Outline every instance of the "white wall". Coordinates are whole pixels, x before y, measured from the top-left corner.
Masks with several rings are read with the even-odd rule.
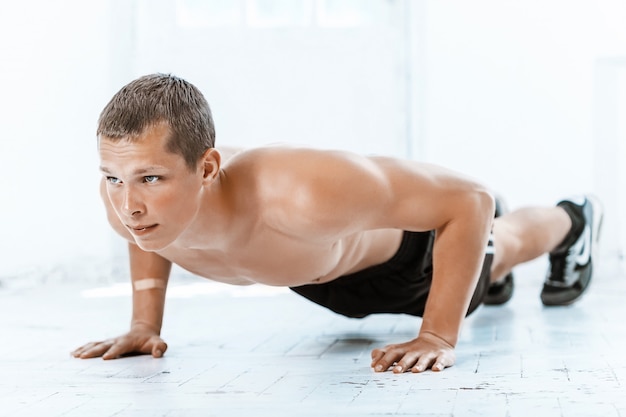
[[[97,194],[98,171],[94,132],[98,114],[113,93],[132,78],[150,72],[172,72],[191,80],[204,91],[214,111],[219,143],[249,146],[279,141],[409,157],[439,163],[473,175],[503,194],[513,206],[529,203],[551,204],[563,195],[589,190],[610,195],[609,180],[619,189],[626,189],[619,163],[611,149],[620,149],[624,103],[606,93],[612,89],[600,74],[608,61],[626,57],[626,5],[621,0],[577,1],[422,0],[349,0],[263,1],[139,0],[55,1],[33,0],[21,2],[3,1],[0,16],[0,75],[5,82],[0,100],[0,123],[4,137],[0,142],[0,279],[33,268],[102,261],[122,253],[116,237],[109,231]],[[614,254],[625,240],[624,222],[614,221],[608,232]],[[626,201],[610,199],[612,218],[619,217]],[[619,114],[610,120],[616,128],[602,130],[608,112]],[[617,89],[624,77],[615,75]],[[70,279],[81,279],[78,273],[70,273]]]
[[[495,0],[448,0],[427,2],[426,23],[422,33],[426,40],[423,54],[425,94],[423,113],[425,158],[474,175],[491,186],[509,200],[510,205],[551,204],[563,196],[583,192],[594,192],[606,200],[605,252],[612,255],[625,248],[617,243],[626,237],[626,228],[618,222],[626,206],[618,207],[615,194],[626,187],[619,179],[618,130],[606,133],[607,122],[617,126],[618,118],[625,119],[625,113],[607,118],[607,114],[616,112],[617,106],[605,92],[618,89],[618,81],[607,81],[598,71],[616,58],[626,57],[626,3],[620,0],[576,1],[563,0],[506,2]]]
[[[12,276],[28,270],[99,256],[109,250],[106,227],[101,220],[103,215],[96,191],[98,179],[95,136],[95,122],[101,105],[108,94],[103,85],[109,74],[108,49],[108,6],[106,1],[74,1],[2,1],[0,13],[0,78],[2,85],[0,100],[0,124],[2,135],[0,144],[0,277]]]
[[[137,4],[137,44],[133,70],[134,76],[157,71],[174,73],[190,80],[204,92],[214,112],[218,144],[256,146],[274,142],[302,143],[311,146],[344,148],[369,153],[405,154],[405,98],[403,17],[404,3],[379,0],[341,2],[354,6],[344,12],[359,11],[364,14],[338,20],[342,13],[334,13],[336,21],[315,7],[326,2],[307,2],[275,1],[277,8],[259,7],[269,2],[227,2],[232,6],[221,10],[235,16],[220,24],[212,16],[218,7],[206,7],[206,2],[191,0],[183,1],[159,0],[156,8],[154,0],[140,0]]]
[[[626,247],[626,189],[626,167],[624,163],[626,159],[626,56],[619,58],[611,57],[597,61],[594,76],[594,129],[595,191],[601,196],[605,206],[606,212],[603,245],[610,261],[613,255],[613,262],[621,260],[623,264]]]
[[[499,190],[517,189],[513,198],[517,201],[542,201],[552,196],[555,190],[570,192],[593,189],[593,115],[594,69],[597,59],[608,56],[626,54],[626,3],[619,1],[570,1],[564,0],[509,2],[486,0],[468,2],[448,0],[444,2],[430,1],[428,5],[427,48],[426,54],[427,76],[427,145],[429,159],[445,162],[489,180]]]

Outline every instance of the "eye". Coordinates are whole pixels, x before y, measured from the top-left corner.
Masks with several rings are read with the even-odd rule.
[[[118,178],[110,176],[107,176],[106,178],[107,182],[111,183],[112,184],[121,184],[121,180]]]
[[[159,179],[159,177],[157,176],[145,176],[144,179],[145,182],[151,184],[156,183]]]

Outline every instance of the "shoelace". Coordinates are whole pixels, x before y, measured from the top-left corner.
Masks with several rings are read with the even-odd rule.
[[[571,246],[567,252],[558,254],[550,254],[550,262],[551,266],[550,275],[548,282],[552,282],[558,286],[563,285],[567,285],[566,276],[573,274],[576,264],[575,260],[571,258],[575,257],[574,251]]]

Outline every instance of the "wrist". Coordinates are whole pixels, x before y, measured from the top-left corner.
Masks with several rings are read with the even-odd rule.
[[[449,348],[454,349],[456,344],[456,338],[447,338],[440,335],[432,331],[422,329],[419,333],[418,337],[424,339],[434,342],[438,344],[443,343],[449,347]]]
[[[139,319],[136,319],[131,322],[131,331],[146,331],[160,335],[161,326]]]

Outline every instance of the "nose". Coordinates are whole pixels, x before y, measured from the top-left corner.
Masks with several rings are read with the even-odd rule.
[[[138,192],[131,187],[127,186],[124,191],[124,198],[123,202],[122,207],[123,212],[128,216],[133,217],[137,217],[145,212],[145,206],[142,201],[141,197]]]

